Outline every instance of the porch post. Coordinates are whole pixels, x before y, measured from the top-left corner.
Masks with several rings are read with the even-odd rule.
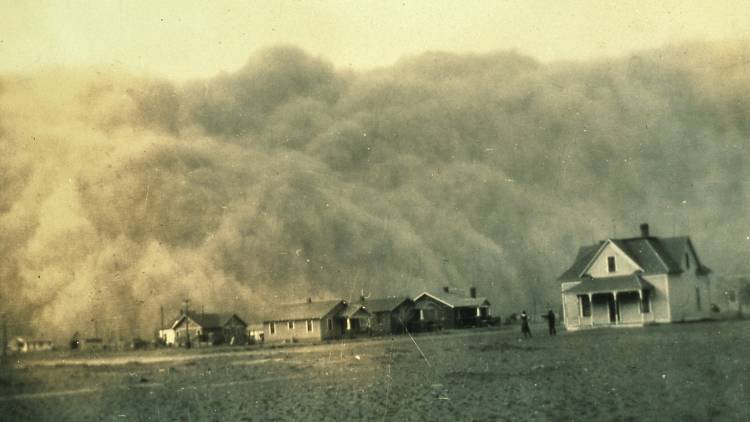
[[[639,289],[638,291],[639,297],[639,308],[642,326],[644,324],[645,320],[643,309],[643,294],[642,290]]]
[[[592,293],[588,293],[589,302],[590,306],[590,314],[589,319],[590,317],[590,324],[592,328],[594,325],[594,317],[593,312],[594,308],[593,299],[593,295]]]
[[[620,321],[619,310],[618,300],[617,302],[618,291],[614,291],[613,293],[614,303],[615,323],[617,325],[619,325]]]

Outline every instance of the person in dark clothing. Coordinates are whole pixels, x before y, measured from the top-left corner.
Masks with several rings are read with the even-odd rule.
[[[521,328],[524,338],[528,338],[532,337],[528,321],[528,316],[525,310],[522,312],[520,316],[521,320]]]
[[[555,323],[556,325],[555,315],[553,311],[549,310],[547,315],[544,317],[547,319],[549,330],[549,335],[551,336],[555,336],[556,334],[556,330]]]

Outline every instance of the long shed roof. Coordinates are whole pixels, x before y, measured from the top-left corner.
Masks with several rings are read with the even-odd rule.
[[[315,301],[291,304],[278,305],[262,319],[264,322],[273,321],[306,320],[304,319],[321,319],[336,309],[337,307],[346,305],[346,302],[342,300],[328,300],[326,301]]]

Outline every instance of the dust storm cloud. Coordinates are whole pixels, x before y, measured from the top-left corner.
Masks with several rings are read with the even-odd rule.
[[[181,83],[137,77],[119,69],[55,69],[45,73],[0,76],[0,275],[3,303],[16,329],[58,339],[78,330],[92,335],[94,319],[101,334],[145,335],[158,325],[159,305],[174,314],[184,298],[206,309],[235,309],[253,319],[270,303],[330,297],[357,298],[362,290],[373,295],[411,294],[445,285],[479,288],[500,315],[532,307],[557,306],[559,285],[554,280],[574,258],[577,247],[605,237],[636,235],[638,222],[649,221],[657,235],[691,234],[705,263],[721,273],[745,272],[750,233],[747,208],[750,153],[750,45],[745,42],[680,45],[602,61],[542,63],[514,51],[476,56],[431,52],[403,59],[392,66],[359,73],[337,70],[331,63],[293,47],[277,47],[255,53],[239,71]]]

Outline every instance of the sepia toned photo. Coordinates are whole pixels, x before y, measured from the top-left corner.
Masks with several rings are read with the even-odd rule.
[[[356,1],[16,1],[0,1],[0,421],[749,421],[750,409],[750,3],[743,1]]]

